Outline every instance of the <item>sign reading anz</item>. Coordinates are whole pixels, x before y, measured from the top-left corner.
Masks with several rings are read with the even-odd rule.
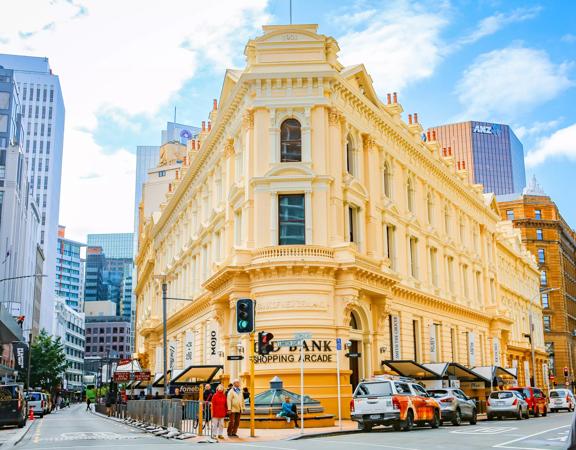
[[[476,124],[473,128],[473,132],[482,134],[499,135],[501,131],[501,126],[497,124],[488,124],[484,125]]]

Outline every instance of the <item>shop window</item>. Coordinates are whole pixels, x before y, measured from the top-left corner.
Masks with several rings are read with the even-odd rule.
[[[295,119],[286,119],[281,125],[281,162],[300,162],[302,158],[301,149],[302,145],[301,134],[301,124]]]

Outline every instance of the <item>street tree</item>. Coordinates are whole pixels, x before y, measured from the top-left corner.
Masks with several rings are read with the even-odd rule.
[[[30,385],[36,387],[40,387],[51,392],[53,392],[61,383],[62,376],[68,366],[65,354],[64,346],[61,342],[60,336],[55,338],[47,333],[44,329],[35,339],[31,347],[31,362]]]

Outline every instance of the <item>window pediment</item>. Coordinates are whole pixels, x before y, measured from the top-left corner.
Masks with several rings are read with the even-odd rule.
[[[265,174],[264,178],[275,177],[297,176],[306,177],[315,177],[316,175],[310,168],[309,164],[303,163],[287,163],[285,162],[276,164]]]

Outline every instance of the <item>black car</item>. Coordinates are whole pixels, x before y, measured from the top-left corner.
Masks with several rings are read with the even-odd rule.
[[[11,425],[15,425],[21,428],[25,426],[27,418],[26,411],[26,402],[24,398],[22,386],[17,384],[10,384],[8,385],[0,385],[0,426]]]

